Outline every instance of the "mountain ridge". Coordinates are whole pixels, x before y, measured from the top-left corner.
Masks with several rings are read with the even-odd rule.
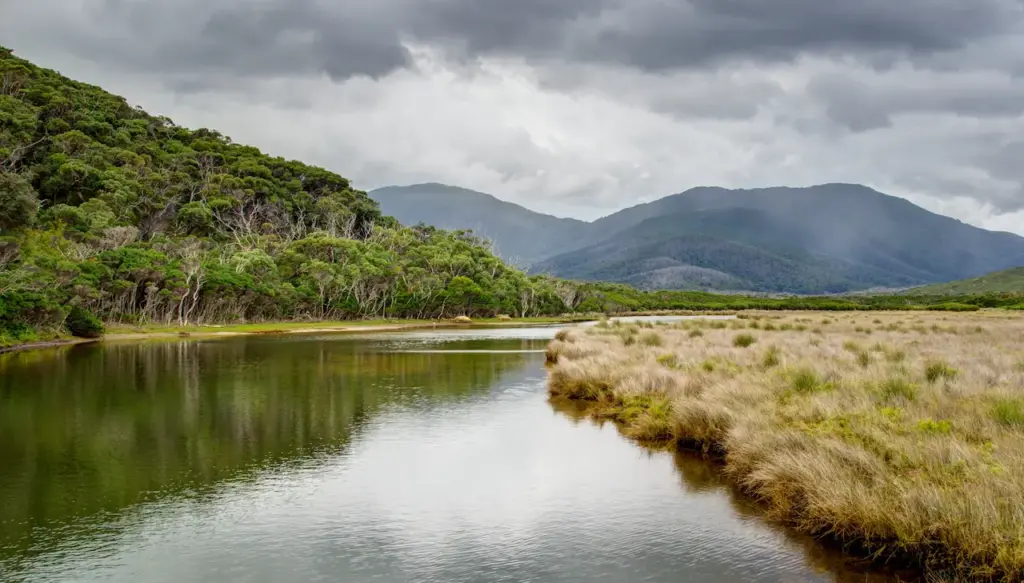
[[[494,237],[499,255],[518,251],[523,241],[529,241],[528,257],[532,272],[589,280],[605,279],[650,288],[736,290],[738,285],[750,291],[809,293],[839,293],[875,288],[905,288],[976,276],[1024,262],[1024,238],[1006,231],[991,231],[921,208],[911,202],[861,185],[836,182],[813,186],[736,189],[697,187],[619,211],[590,222],[550,217],[483,193],[434,184],[431,189],[454,189],[460,193],[458,213],[434,192],[425,192],[415,187],[393,187],[408,199],[430,207],[448,228],[488,227],[493,214],[474,210],[476,200],[496,200],[512,206],[521,219],[512,233],[498,228]],[[780,277],[746,266],[745,262],[779,262]],[[411,207],[400,213],[379,200],[383,209],[404,223],[418,215]]]
[[[492,241],[498,254],[510,262],[530,264],[545,257],[549,249],[568,246],[587,228],[587,222],[571,218],[563,218],[538,212],[485,193],[436,183],[423,183],[414,185],[385,187],[370,191],[368,195],[379,204],[383,212],[410,226],[421,222],[444,229],[470,229],[477,235]],[[464,212],[466,203],[474,205],[470,213]]]

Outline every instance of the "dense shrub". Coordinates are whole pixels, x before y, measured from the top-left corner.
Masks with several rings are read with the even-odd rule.
[[[81,338],[98,338],[103,334],[104,330],[103,323],[92,313],[82,308],[76,306],[71,309],[66,320],[66,326],[68,330],[73,336]]]

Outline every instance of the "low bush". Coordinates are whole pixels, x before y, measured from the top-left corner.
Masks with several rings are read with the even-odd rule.
[[[70,311],[66,320],[65,325],[69,332],[75,337],[92,339],[101,337],[104,332],[104,326],[101,320],[90,312],[82,308],[75,306]]]

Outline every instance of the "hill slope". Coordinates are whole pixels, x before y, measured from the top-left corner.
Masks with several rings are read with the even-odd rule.
[[[861,288],[908,284],[916,280],[837,257],[814,252],[814,242],[787,221],[772,217],[758,210],[734,208],[699,211],[651,218],[621,232],[599,244],[561,255],[535,265],[534,270],[555,272],[564,277],[618,281],[650,289],[706,289],[804,293],[835,293]]]
[[[925,210],[907,201],[859,185],[827,184],[805,188],[773,188],[746,190],[702,187],[629,208],[590,223],[545,216],[481,193],[440,185],[380,189],[371,193],[387,212],[395,214],[405,225],[431,221],[447,228],[471,229],[494,241],[498,252],[529,264],[533,272],[589,280],[604,280],[628,283],[648,288],[705,289],[813,293],[840,292],[878,288],[902,288],[971,277],[1024,263],[1024,239],[1014,234],[987,231]],[[769,271],[760,265],[774,265]]]
[[[1005,293],[1024,294],[1024,267],[1017,267],[987,274],[980,277],[915,288],[907,291],[908,294],[933,295],[968,295],[998,293]]]
[[[386,187],[372,191],[368,194],[379,203],[383,212],[396,218],[403,224],[411,226],[421,222],[445,229],[471,230],[477,235],[493,242],[495,250],[501,256],[516,263],[530,264],[559,252],[566,251],[581,245],[580,238],[588,230],[589,224],[579,220],[559,218],[539,213],[480,192],[439,184],[420,184],[402,187]]]
[[[190,130],[128,104],[124,99],[15,57],[9,49],[0,48],[0,345],[29,340],[38,332],[57,333],[65,327],[80,335],[98,335],[101,321],[185,323],[382,316],[429,317],[459,314],[560,313],[567,308],[549,279],[530,277],[506,265],[474,237],[425,227],[405,228],[381,213],[376,203],[342,177],[324,169],[266,155],[209,129]]]
[[[1008,233],[990,232],[925,210],[906,201],[858,185],[830,184],[807,188],[777,188],[750,190],[699,188],[627,209],[592,223],[591,230],[616,234],[598,244],[553,257],[534,266],[533,270],[586,279],[602,279],[614,274],[613,281],[630,282],[647,287],[730,289],[743,289],[813,293],[836,292],[877,287],[900,287],[965,278],[1024,263],[1024,238]],[[770,259],[765,254],[785,260],[777,272],[760,275],[750,264]],[[691,268],[716,271],[719,275],[709,286],[701,276],[694,280]],[[651,262],[674,271],[651,273]],[[727,242],[744,246],[743,250],[722,245]],[[608,262],[617,262],[620,267],[609,272]]]

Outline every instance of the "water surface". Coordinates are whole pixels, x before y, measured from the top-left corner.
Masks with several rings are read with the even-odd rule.
[[[494,582],[885,581],[887,576],[851,568],[833,551],[764,522],[752,506],[735,497],[709,462],[682,455],[651,453],[622,438],[612,426],[597,427],[547,403],[542,352],[554,328],[517,328],[501,330],[426,331],[357,336],[339,335],[267,337],[97,345],[3,355],[0,364],[0,581]]]

